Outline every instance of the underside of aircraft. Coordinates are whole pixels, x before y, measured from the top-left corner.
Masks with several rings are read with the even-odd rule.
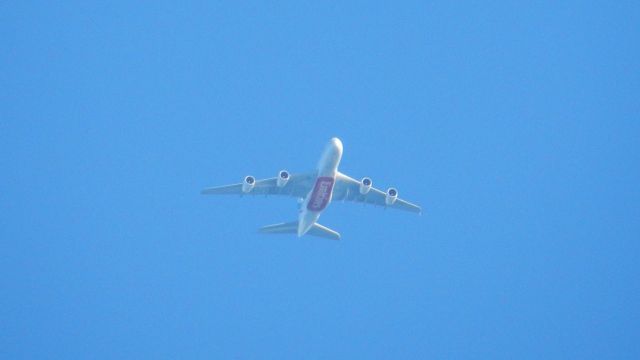
[[[316,171],[308,173],[292,174],[285,170],[280,171],[277,177],[259,180],[252,176],[246,176],[242,183],[203,189],[201,193],[208,195],[242,195],[246,194],[290,196],[298,199],[300,203],[300,210],[298,220],[296,221],[265,226],[259,230],[264,233],[279,234],[296,234],[300,237],[306,234],[336,240],[340,239],[339,233],[317,223],[319,217],[332,200],[357,202],[369,204],[421,214],[421,210],[419,206],[399,198],[397,189],[391,187],[384,191],[375,188],[371,179],[366,176],[359,181],[337,171],[342,156],[343,148],[342,142],[337,138],[332,138],[323,153],[317,167]]]

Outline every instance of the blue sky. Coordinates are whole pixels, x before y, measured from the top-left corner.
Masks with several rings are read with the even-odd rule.
[[[0,356],[4,358],[459,358],[594,358],[638,359],[640,318],[639,254],[640,216],[639,7],[637,2],[463,2],[343,3],[167,2],[91,4],[69,1],[55,5],[51,2],[6,2],[0,5],[0,189]],[[269,178],[282,169],[303,173],[314,167],[325,144],[332,135],[342,138],[345,151],[340,170],[355,177],[370,176],[378,187],[397,186],[400,196],[423,205],[423,216],[345,203],[331,203],[320,222],[342,233],[343,241],[257,234],[259,226],[296,219],[296,201],[282,198],[217,198],[198,195],[202,187],[237,182],[246,174]]]

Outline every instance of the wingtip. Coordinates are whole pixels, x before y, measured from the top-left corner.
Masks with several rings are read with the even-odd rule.
[[[203,188],[200,192],[200,194],[205,195],[211,194],[210,193],[212,189],[213,188],[207,187],[205,188]]]

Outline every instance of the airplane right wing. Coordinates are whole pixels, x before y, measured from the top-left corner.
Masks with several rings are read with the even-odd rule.
[[[308,194],[312,187],[315,176],[314,174],[291,174],[289,179],[283,187],[277,187],[277,177],[260,180],[256,180],[252,189],[246,193],[242,191],[243,183],[229,185],[216,187],[206,188],[201,191],[201,194],[206,195],[281,195],[290,196],[298,198],[303,198]]]
[[[398,198],[390,205],[386,205],[386,193],[378,189],[371,187],[368,193],[363,195],[359,192],[360,182],[348,176],[341,173],[338,173],[336,177],[336,183],[334,189],[334,200],[338,201],[342,200],[358,202],[402,210],[411,212],[421,214],[421,210],[420,206],[411,203],[400,198]]]

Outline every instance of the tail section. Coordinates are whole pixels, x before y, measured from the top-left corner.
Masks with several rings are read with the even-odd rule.
[[[312,236],[322,237],[327,238],[333,240],[339,240],[341,239],[341,235],[337,232],[317,223],[315,223],[312,227],[307,233],[308,234]]]
[[[298,220],[293,222],[283,223],[270,225],[262,227],[259,231],[263,233],[277,234],[292,233],[297,233],[298,225]]]
[[[266,226],[261,228],[260,232],[264,233],[275,234],[297,234],[298,228],[298,220],[293,222],[283,223]],[[339,233],[317,223],[314,223],[307,233],[307,234],[312,236],[321,237],[333,240],[340,240],[341,237]]]

